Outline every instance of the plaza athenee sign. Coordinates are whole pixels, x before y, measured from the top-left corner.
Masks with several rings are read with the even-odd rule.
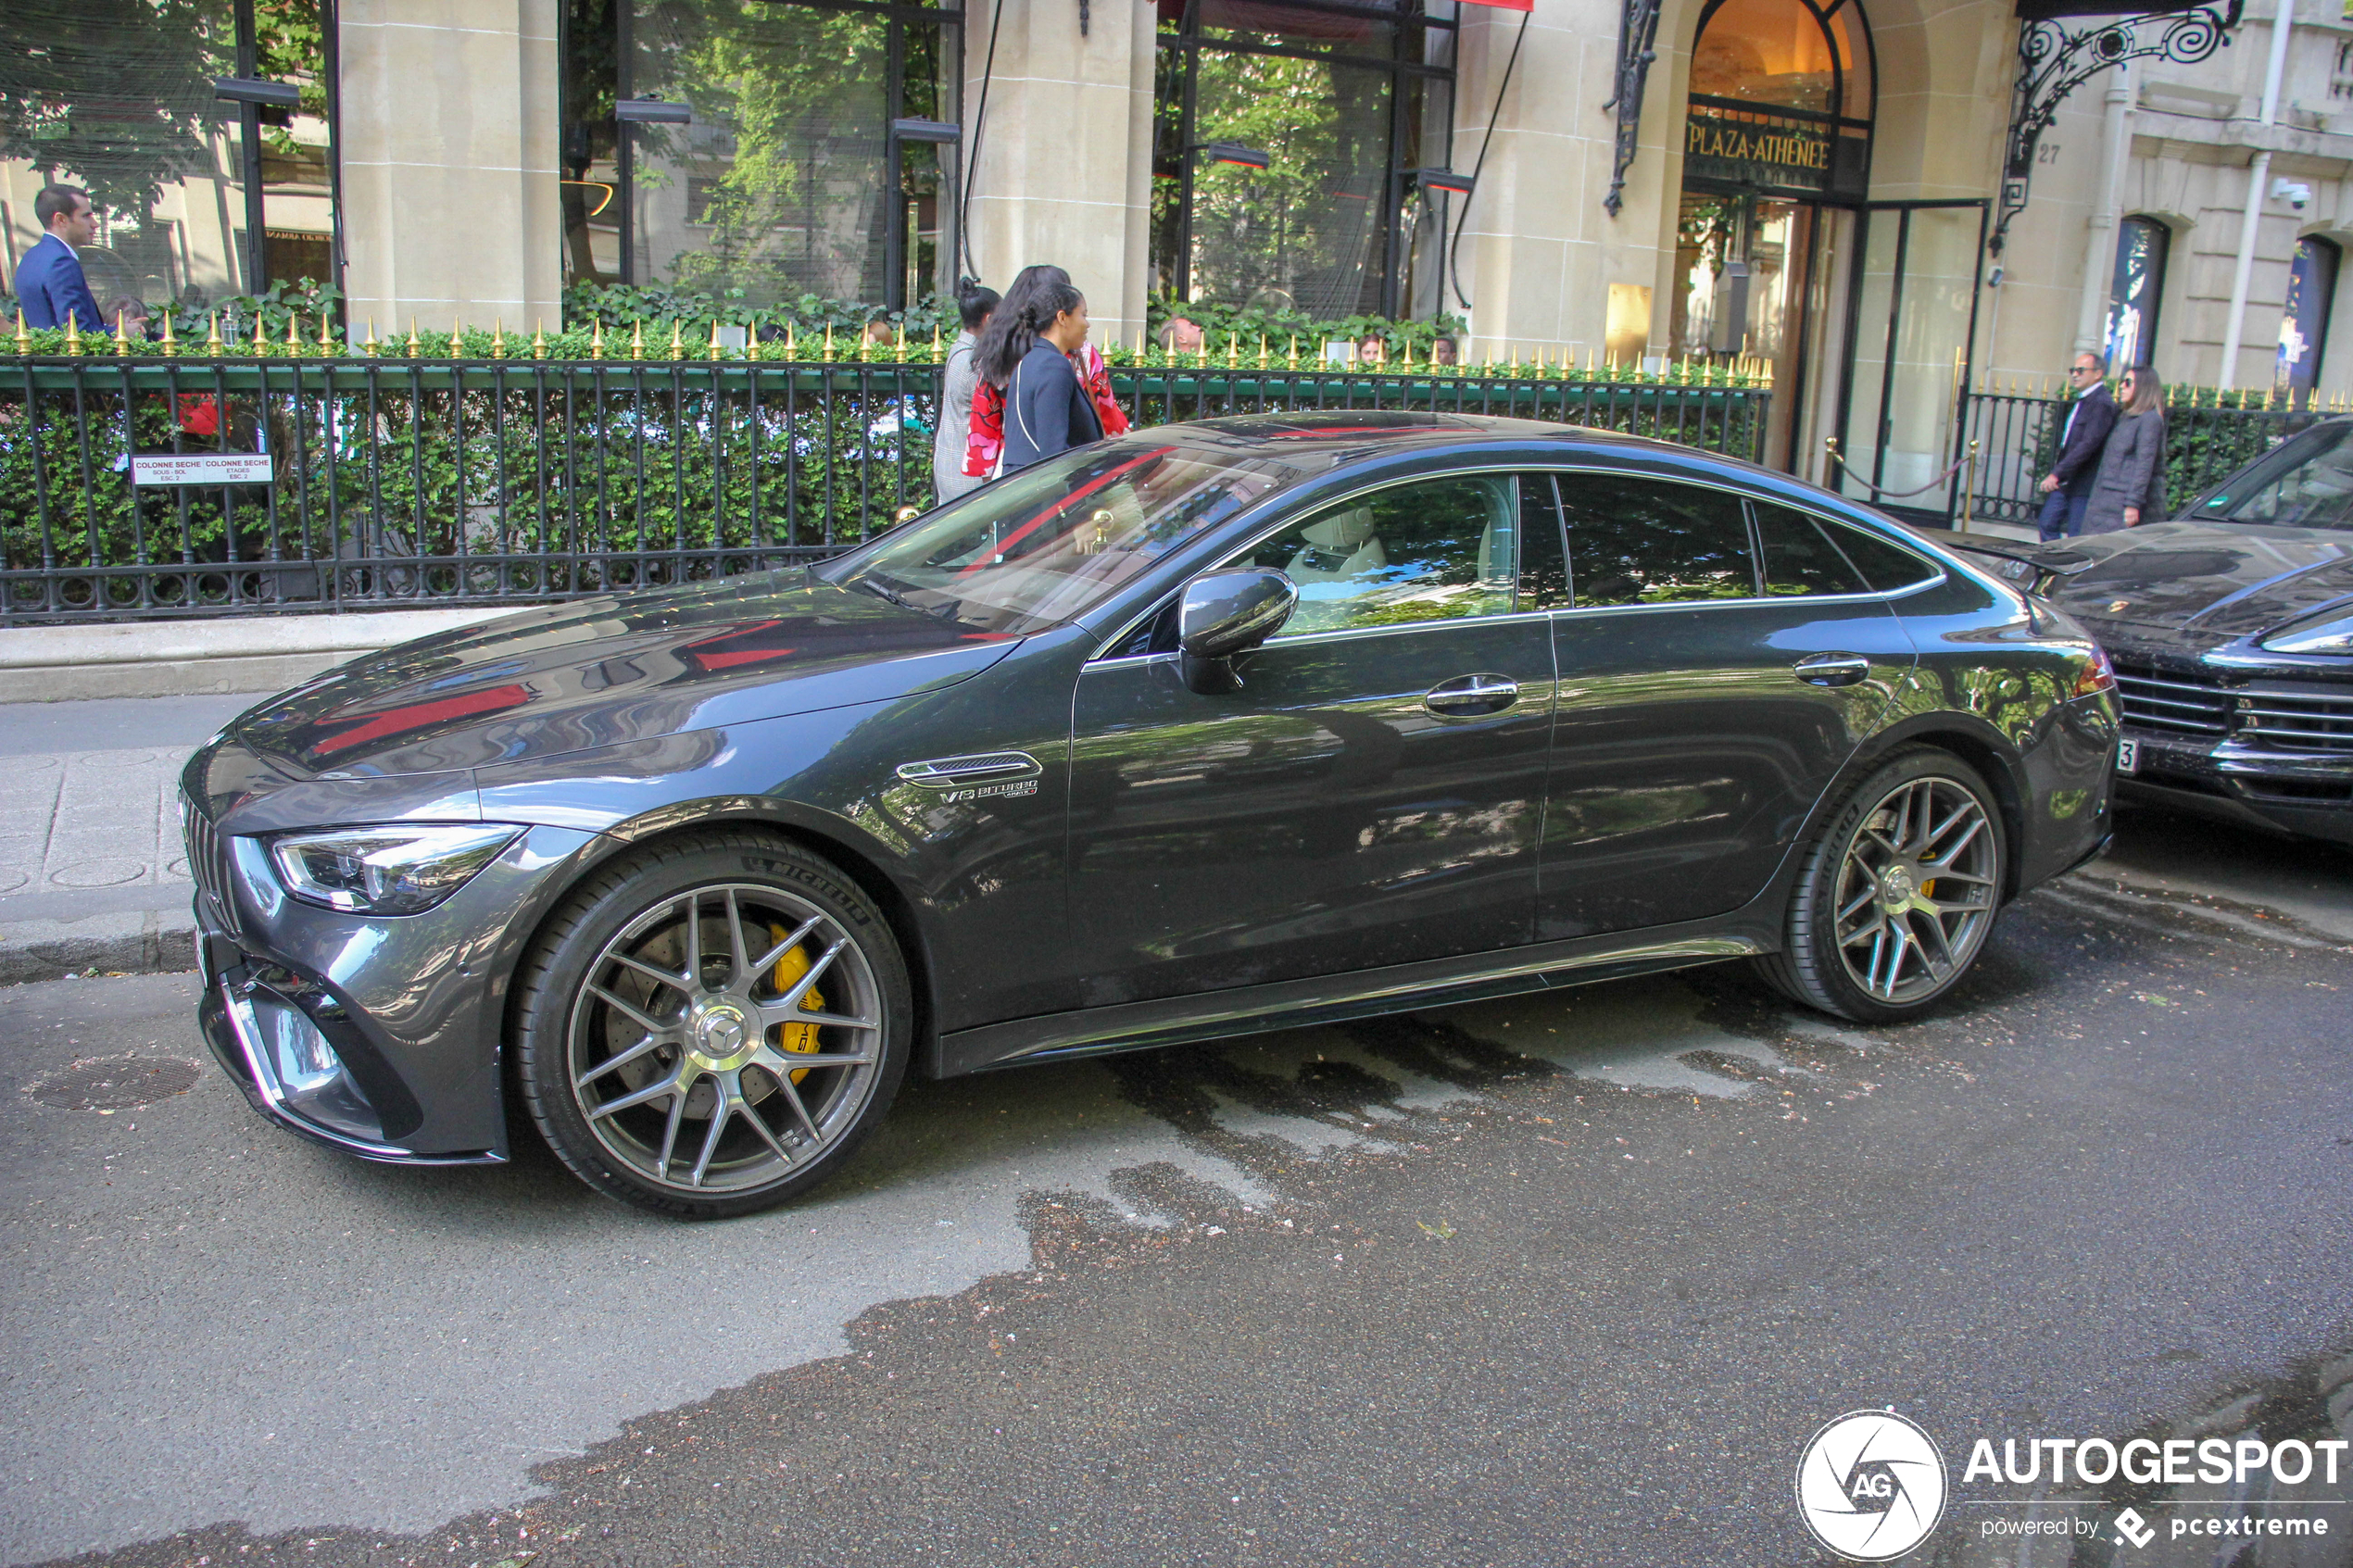
[[[1832,117],[1693,94],[1688,107],[1684,146],[1685,178],[1797,195],[1860,197],[1867,179],[1868,137],[1843,133]]]

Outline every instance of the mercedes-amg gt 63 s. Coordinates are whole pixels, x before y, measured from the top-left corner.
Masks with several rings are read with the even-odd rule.
[[[2249,825],[2353,845],[2353,419],[2317,423],[2188,505],[2175,521],[2068,542],[2064,549],[2091,558],[2090,567],[2067,577],[2053,596],[2094,633],[2114,661],[2122,709],[2119,796]]]
[[[262,1113],[360,1157],[432,1164],[503,1159],[511,1108],[591,1186],[669,1215],[718,1217],[775,1204],[840,1169],[912,1070],[944,1076],[1482,997],[1738,957],[1800,1003],[1868,1022],[1918,1014],[1961,981],[2005,901],[2097,853],[2107,838],[2117,717],[2107,662],[2068,615],[1852,504],[1777,473],[1666,445],[1522,421],[1363,413],[1228,420],[1129,433],[1012,475],[819,566],[537,608],[359,659],[247,712],[187,765],[184,809],[201,924],[203,1029]]]

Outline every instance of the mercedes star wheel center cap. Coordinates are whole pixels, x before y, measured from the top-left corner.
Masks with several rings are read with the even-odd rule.
[[[751,1053],[758,1038],[750,1022],[737,1005],[727,1001],[706,1001],[694,1008],[691,1056],[705,1069],[722,1071],[740,1065]]]
[[[1894,865],[1886,869],[1880,877],[1882,902],[1892,909],[1907,907],[1918,890],[1914,872],[1907,865]]]

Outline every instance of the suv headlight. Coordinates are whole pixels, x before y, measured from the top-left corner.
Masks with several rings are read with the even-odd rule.
[[[339,910],[384,915],[413,914],[431,908],[458,889],[524,832],[522,827],[505,824],[396,824],[283,835],[271,842],[271,854],[286,889],[300,900]]]
[[[2296,654],[2343,655],[2353,654],[2353,613],[2347,613],[2341,607],[2332,612],[2324,612],[2322,617],[2292,624],[2259,639],[2258,646],[2271,651]]]

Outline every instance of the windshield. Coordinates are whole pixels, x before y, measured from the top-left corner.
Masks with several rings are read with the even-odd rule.
[[[1285,459],[1195,444],[1176,431],[1151,431],[1065,453],[1000,480],[815,570],[820,580],[869,592],[980,631],[1015,636],[1072,621],[1138,576],[1156,560],[1306,472]]]
[[[2241,522],[2338,530],[2353,529],[2353,420],[2319,425],[2254,464],[2198,507],[2192,515],[2196,521]]]

